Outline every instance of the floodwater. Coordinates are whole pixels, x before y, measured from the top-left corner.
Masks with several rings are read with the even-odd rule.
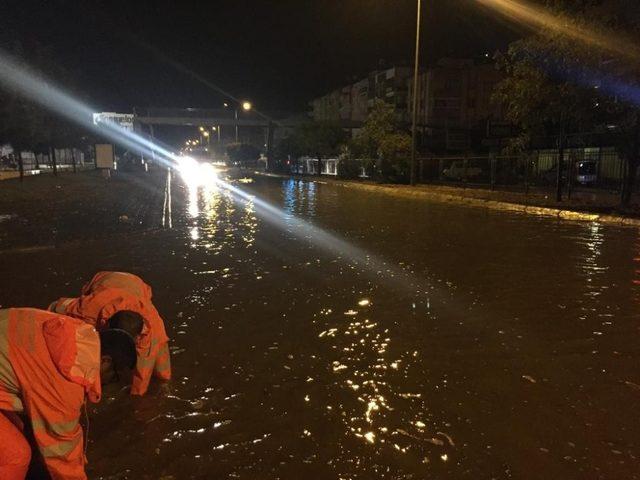
[[[170,394],[156,389],[140,400],[114,388],[107,390],[103,403],[90,411],[88,472],[92,478],[113,479],[378,479],[632,479],[640,477],[640,355],[638,230],[587,223],[575,223],[365,192],[329,184],[277,179],[232,180],[233,189],[190,185],[176,177],[172,183],[171,229],[106,239],[13,258],[5,266],[22,286],[28,275],[38,274],[51,296],[73,293],[97,269],[124,269],[140,274],[154,287],[154,300],[166,322],[171,341],[174,375]],[[43,293],[43,287],[34,287],[16,297],[26,301]]]

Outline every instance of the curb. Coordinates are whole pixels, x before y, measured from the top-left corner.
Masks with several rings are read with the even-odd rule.
[[[587,222],[596,222],[620,226],[640,227],[640,219],[617,215],[601,215],[592,213],[546,207],[542,207],[470,197],[460,195],[444,194],[436,192],[416,191],[403,191],[403,187],[399,189],[385,186],[364,185],[346,182],[334,182],[338,185],[345,187],[358,188],[369,191],[375,191],[391,195],[416,197],[449,203],[458,203],[490,209],[548,217],[553,217],[565,220]]]
[[[366,191],[382,193],[398,197],[427,199],[447,203],[456,203],[496,210],[548,217],[552,217],[564,220],[586,222],[595,222],[619,226],[625,226],[640,227],[640,219],[618,215],[599,214],[547,207],[543,207],[471,197],[446,193],[432,192],[399,186],[374,185],[336,180],[325,182],[348,188],[355,188]],[[277,178],[299,178],[295,176],[275,174],[266,174],[255,171],[259,175]],[[302,180],[316,182],[316,179],[300,178]]]

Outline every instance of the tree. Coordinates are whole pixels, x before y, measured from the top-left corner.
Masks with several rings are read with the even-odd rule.
[[[227,156],[230,164],[234,166],[238,165],[243,168],[255,167],[260,156],[260,149],[251,144],[239,143],[228,144],[226,148]]]
[[[555,136],[562,154],[565,135],[573,133],[615,130],[616,148],[627,165],[621,200],[624,206],[629,203],[638,165],[638,155],[640,151],[640,117],[637,103],[634,99],[632,88],[640,78],[640,57],[625,56],[618,46],[623,40],[632,45],[640,39],[640,11],[636,2],[629,0],[602,0],[578,1],[557,0],[547,2],[551,13],[550,28],[540,29],[530,36],[511,44],[507,53],[498,60],[507,77],[496,88],[495,99],[505,106],[507,118],[521,128],[522,133],[514,142],[514,146],[521,149],[528,147],[533,139],[539,136]],[[561,153],[558,164],[559,180],[563,159]]]
[[[361,131],[348,146],[348,157],[365,160],[365,167],[369,173],[379,177],[383,180],[395,182],[406,182],[409,177],[410,169],[408,160],[411,150],[411,137],[398,126],[395,117],[393,107],[381,101],[376,101]]]
[[[83,134],[83,129],[32,101],[20,95],[17,91],[0,88],[0,143],[10,143],[16,152],[20,161],[20,152],[27,150],[37,153],[49,153],[53,148],[73,146],[78,144]],[[64,86],[67,90],[72,89],[74,82],[71,74],[58,63],[50,48],[34,43],[25,48],[17,43],[12,50],[13,55],[26,68],[42,74],[48,80]]]
[[[322,160],[334,156],[338,156],[347,139],[347,132],[337,124],[332,122],[317,121],[300,124],[288,138],[280,142],[279,151],[287,151],[286,154],[295,157],[308,156],[317,158],[318,164],[318,174],[322,173]]]

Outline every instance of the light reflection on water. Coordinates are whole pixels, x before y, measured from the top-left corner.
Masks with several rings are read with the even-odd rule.
[[[228,191],[203,187],[183,190],[184,209],[175,208],[176,240],[165,240],[166,279],[153,287],[170,325],[176,378],[172,397],[142,399],[135,419],[144,426],[129,433],[136,457],[106,455],[92,469],[110,476],[129,467],[136,478],[192,478],[498,478],[635,478],[638,468],[637,426],[632,424],[637,364],[627,339],[634,338],[638,316],[632,299],[636,235],[596,224],[573,224],[371,195],[330,186],[290,180],[243,184],[250,197],[234,198]],[[368,265],[349,262],[348,255],[314,248],[311,230],[302,238],[290,233],[300,226],[299,217],[348,239],[354,238],[386,261],[376,276],[394,275],[396,266],[427,278],[445,293],[439,296],[392,289],[364,272]],[[285,211],[284,232],[263,218],[256,199],[267,198]],[[95,430],[108,441],[110,432],[97,418]],[[140,466],[139,457],[155,460]]]

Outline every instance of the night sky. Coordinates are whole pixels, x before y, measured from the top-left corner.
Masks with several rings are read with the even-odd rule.
[[[26,45],[37,43],[51,47],[55,59],[69,70],[93,104],[100,110],[130,111],[135,106],[218,108],[224,99],[213,90],[202,85],[176,66],[176,62],[239,97],[250,99],[261,109],[267,111],[299,111],[305,109],[310,99],[364,75],[382,64],[410,64],[413,53],[415,10],[416,0],[301,0],[137,1],[133,0],[75,1],[22,1],[6,0],[0,4],[0,41],[5,48],[17,40]],[[504,46],[519,34],[507,24],[470,0],[424,0],[423,57],[428,64],[443,56],[478,56]]]

